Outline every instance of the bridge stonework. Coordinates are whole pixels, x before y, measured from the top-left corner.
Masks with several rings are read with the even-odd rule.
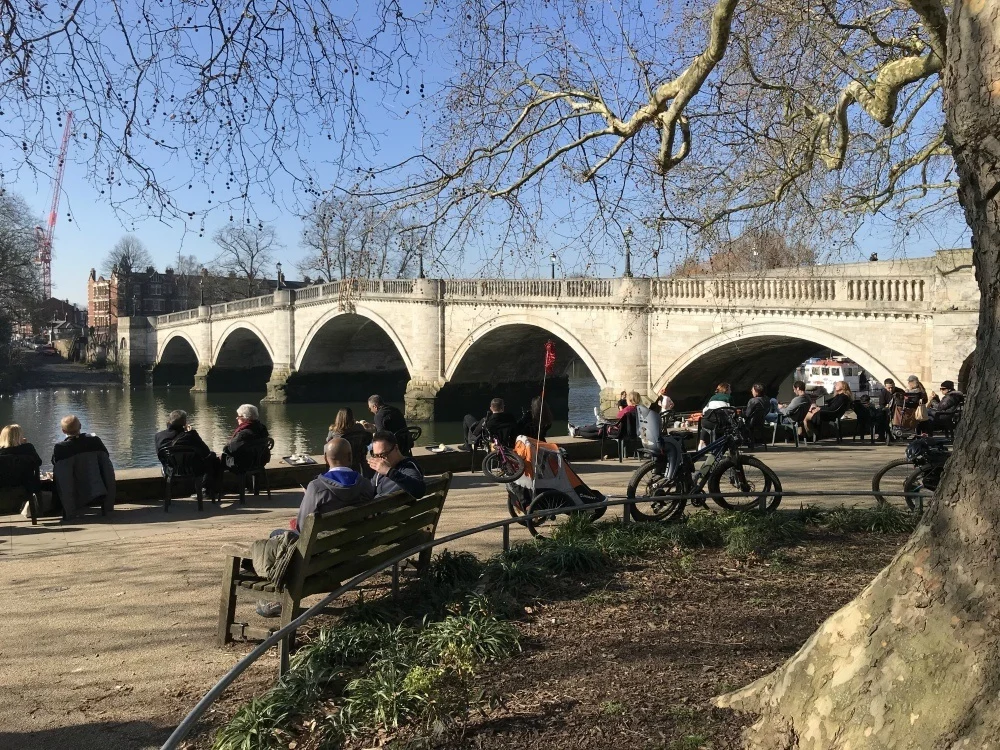
[[[405,385],[406,412],[413,419],[430,419],[441,390],[457,382],[487,383],[540,380],[544,339],[557,338],[561,367],[577,359],[600,385],[602,406],[612,405],[621,390],[636,390],[648,397],[666,385],[675,398],[703,398],[719,380],[730,380],[738,390],[760,380],[773,392],[794,366],[809,356],[833,350],[855,360],[876,378],[918,376],[929,386],[943,379],[962,380],[964,364],[975,346],[979,299],[969,250],[948,250],[929,258],[771,270],[760,274],[658,278],[523,280],[355,280],[330,283],[151,318],[123,319],[118,326],[129,371],[184,361],[194,368],[194,391],[210,389],[213,374],[270,367],[266,399],[280,401],[294,398],[296,382],[336,375],[399,378]]]

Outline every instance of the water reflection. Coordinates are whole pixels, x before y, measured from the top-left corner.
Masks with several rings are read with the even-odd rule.
[[[77,414],[85,431],[98,434],[108,447],[117,469],[157,466],[153,443],[153,433],[164,428],[167,414],[175,408],[188,411],[190,421],[208,445],[219,451],[236,427],[236,408],[243,403],[259,404],[262,417],[275,440],[275,456],[320,452],[328,428],[340,404],[260,404],[260,394],[191,393],[185,388],[142,388],[131,390],[116,386],[78,389],[31,390],[0,398],[0,425],[19,422],[49,469],[52,445],[62,438],[58,421],[67,414]],[[592,408],[598,403],[599,388],[593,379],[571,379],[569,385],[570,421],[579,424],[593,422]],[[418,444],[455,443],[462,441],[461,422],[420,423],[424,433]],[[372,418],[365,403],[348,403],[357,418]],[[553,435],[566,434],[566,422],[554,425]],[[484,413],[488,404],[470,405],[473,413]],[[525,405],[513,405],[512,411],[519,414]]]

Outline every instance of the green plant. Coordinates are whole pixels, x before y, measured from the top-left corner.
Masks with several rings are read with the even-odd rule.
[[[567,538],[538,541],[539,553],[537,564],[545,572],[559,576],[583,576],[606,570],[609,566],[609,561],[596,542],[590,538]]]
[[[920,518],[919,514],[902,510],[886,503],[881,503],[872,508],[841,507],[829,512],[825,519],[825,525],[828,530],[839,533],[860,532],[895,534],[912,532],[919,522]]]
[[[811,526],[816,526],[822,523],[826,515],[824,511],[813,505],[801,505],[796,513],[797,517],[804,525]]]
[[[752,556],[764,557],[777,547],[800,540],[805,530],[804,524],[796,518],[773,514],[764,516],[744,514],[743,518],[732,524],[724,533],[727,554],[738,559],[746,559]]]
[[[481,581],[482,588],[489,591],[512,596],[516,598],[536,590],[544,573],[538,562],[538,551],[535,546],[526,544],[513,547],[507,552],[492,557],[486,564]]]
[[[418,643],[426,658],[434,659],[456,654],[466,654],[476,662],[498,661],[520,649],[518,634],[516,628],[510,623],[499,620],[495,617],[469,614],[448,617],[439,622],[431,623],[424,628],[420,635]]]
[[[444,550],[433,558],[422,578],[426,585],[434,587],[471,587],[477,582],[483,573],[484,563],[475,555],[469,552],[452,552],[448,550]]]
[[[599,706],[599,712],[607,716],[620,716],[625,714],[625,707],[622,703],[615,701],[604,701]]]

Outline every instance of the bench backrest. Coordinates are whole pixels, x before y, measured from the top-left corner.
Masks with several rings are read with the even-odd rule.
[[[362,506],[340,509],[327,513],[307,516],[284,585],[295,599],[316,593],[327,592],[354,576],[379,564],[419,544],[432,540],[451,481],[451,472],[426,479],[426,495],[416,500],[404,492],[393,493]]]

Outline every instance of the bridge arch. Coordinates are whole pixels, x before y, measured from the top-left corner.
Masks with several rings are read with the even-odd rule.
[[[203,357],[194,341],[186,332],[179,330],[175,330],[170,332],[159,344],[159,346],[154,364],[158,364],[162,362],[165,355],[169,356],[168,347],[176,351],[181,346],[178,340],[185,342],[188,346],[193,354],[198,364],[200,364]]]
[[[253,335],[260,343],[266,351],[268,356],[273,364],[274,358],[274,350],[266,335],[255,325],[249,321],[241,320],[231,323],[215,340],[211,360],[211,364],[214,368],[218,363],[219,357],[228,342],[231,343],[229,339],[241,329]]]
[[[215,342],[207,383],[208,391],[253,392],[265,390],[273,372],[275,359],[273,345],[254,323],[247,321],[236,321],[227,327]]]
[[[509,410],[519,415],[540,392],[544,366],[544,343],[551,338],[555,342],[557,361],[554,375],[549,376],[546,387],[546,400],[556,420],[567,419],[571,402],[580,402],[580,398],[571,395],[570,388],[580,388],[589,409],[598,400],[600,388],[606,384],[606,375],[590,351],[574,334],[558,323],[530,314],[512,314],[498,317],[480,325],[462,340],[449,359],[446,369],[446,383],[436,397],[435,412],[440,419],[461,419],[465,413],[484,411],[492,397],[505,398]],[[570,381],[577,362],[589,371],[589,378]]]
[[[152,385],[177,385],[192,386],[195,381],[195,375],[202,360],[202,356],[199,352],[195,342],[184,331],[171,331],[160,344],[154,364],[152,375]]]
[[[316,337],[327,325],[338,318],[343,318],[346,322],[352,316],[356,318],[364,318],[375,324],[388,339],[392,342],[408,373],[412,374],[414,369],[412,360],[403,342],[389,322],[369,308],[355,304],[352,311],[334,309],[326,313],[313,324],[298,347],[296,353],[295,369],[301,371]]]
[[[480,326],[464,338],[450,359],[445,374],[445,379],[451,381],[468,353],[478,341],[502,328],[518,326],[542,330],[561,340],[586,366],[601,388],[606,385],[607,379],[602,369],[593,356],[577,337],[560,324],[548,319],[541,319],[537,315],[521,314],[511,314],[494,318]],[[543,350],[539,348],[537,354],[539,363],[543,362]],[[557,359],[560,354],[557,348]]]
[[[824,350],[832,350],[855,361],[878,381],[890,377],[901,383],[907,373],[895,373],[884,361],[852,341],[825,330],[795,323],[766,322],[738,327],[711,336],[685,351],[670,364],[656,382],[655,391],[668,386],[670,394],[679,404],[688,399],[703,398],[711,392],[717,382],[727,381],[733,384],[734,393],[744,393],[753,382],[762,382],[770,393],[775,393],[778,385],[804,360]]]

